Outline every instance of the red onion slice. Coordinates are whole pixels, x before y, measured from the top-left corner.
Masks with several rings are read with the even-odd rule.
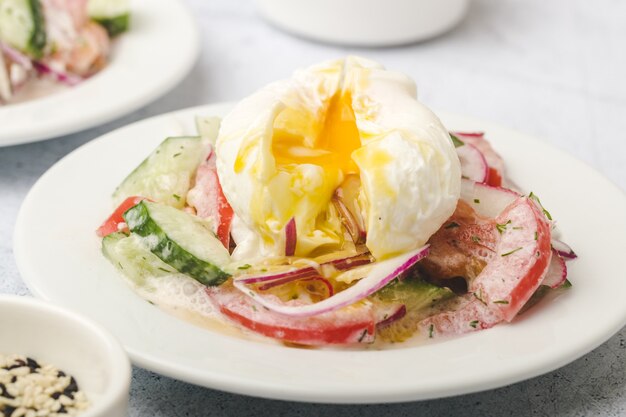
[[[573,251],[571,247],[562,241],[557,239],[552,239],[551,244],[552,242],[552,248],[562,257],[566,260],[570,260],[575,259],[579,256]]]
[[[496,187],[466,179],[462,179],[461,188],[461,199],[470,205],[479,215],[491,218],[497,217],[504,209],[515,201],[519,196],[519,194],[509,189],[500,187]]]
[[[567,267],[564,259],[559,255],[558,251],[552,249],[552,258],[545,276],[541,284],[549,287],[553,289],[559,287],[566,281],[567,277]]]
[[[468,143],[463,144],[465,145],[455,148],[461,164],[462,175],[471,180],[482,183],[487,181],[489,174],[489,167],[487,161],[481,151],[476,147]]]
[[[292,217],[288,222],[285,227],[285,235],[286,239],[285,246],[285,256],[294,256],[296,247],[297,237],[297,232],[296,227],[295,218]]]
[[[303,281],[318,281],[323,283],[327,289],[329,296],[330,297],[334,295],[334,289],[331,283],[326,279],[320,276],[312,276],[314,277],[298,278],[292,281],[298,280]],[[264,291],[280,285],[283,285],[290,281],[284,282],[276,281],[272,281],[259,286],[258,290]]]
[[[32,68],[32,60],[26,55],[12,47],[4,43],[0,42],[0,50],[6,54],[12,61],[20,65],[28,70]]]
[[[84,80],[82,77],[72,74],[64,72],[58,71],[54,69],[46,64],[41,62],[33,61],[34,68],[40,73],[50,75],[60,82],[69,86],[73,86],[78,84]]]
[[[249,296],[268,309],[292,317],[309,317],[336,310],[355,303],[367,297],[382,288],[391,281],[414,265],[428,254],[428,244],[426,246],[402,255],[377,263],[373,268],[368,276],[360,280],[357,284],[326,299],[316,303],[305,305],[292,305],[269,300],[252,290],[241,280],[234,279],[234,286],[245,294]]]
[[[262,275],[250,276],[244,276],[237,279],[244,284],[262,283],[272,281],[282,281],[279,283],[285,283],[295,280],[320,275],[317,269],[313,267],[304,267],[281,272]],[[330,261],[320,264],[320,268],[327,265],[343,271],[359,266],[371,263],[372,259],[369,254],[360,254],[347,258],[339,259]]]

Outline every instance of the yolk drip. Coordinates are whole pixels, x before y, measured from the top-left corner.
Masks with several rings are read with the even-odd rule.
[[[358,167],[351,158],[352,152],[361,146],[359,134],[352,105],[351,94],[338,92],[331,99],[324,120],[312,146],[306,144],[303,136],[288,133],[277,129],[273,136],[272,151],[278,166],[291,164],[315,164],[330,170],[341,170],[344,175],[359,173]]]

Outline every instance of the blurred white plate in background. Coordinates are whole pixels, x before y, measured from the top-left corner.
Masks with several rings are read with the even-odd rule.
[[[189,72],[196,60],[200,49],[199,36],[195,21],[182,2],[167,0],[132,0],[131,29],[114,40],[109,64],[101,71],[79,85],[62,89],[49,95],[21,103],[0,106],[0,146],[5,146],[47,139],[71,133],[105,123],[139,108],[154,100],[172,88]]]

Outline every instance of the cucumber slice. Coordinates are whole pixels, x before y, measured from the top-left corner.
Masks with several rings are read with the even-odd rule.
[[[210,224],[186,212],[161,204],[143,201],[124,213],[124,218],[131,232],[143,237],[143,241],[151,252],[176,270],[193,278],[205,285],[212,286],[221,285],[230,275],[223,270],[231,263],[229,252],[214,235]]]
[[[437,304],[441,301],[454,297],[454,293],[447,288],[438,287],[414,277],[409,277],[402,281],[394,281],[373,295],[373,301],[385,304],[404,304],[406,308],[406,315],[402,318],[388,325],[377,330],[377,337],[389,342],[401,342],[406,340],[412,336],[417,330],[419,321],[427,316],[431,315]]]
[[[206,117],[197,116],[195,119],[197,131],[200,136],[214,146],[216,142],[218,136],[219,130],[221,123],[221,118],[212,116]]]
[[[88,14],[90,18],[105,27],[110,36],[113,37],[127,31],[130,23],[130,0],[89,0],[87,6]]]
[[[210,145],[200,137],[172,137],[165,139],[118,187],[113,194],[114,204],[118,205],[129,196],[140,196],[178,208],[184,208],[187,193],[191,186],[192,180],[200,163],[206,159],[210,150]]]
[[[102,241],[102,251],[105,257],[127,277],[137,285],[142,286],[148,277],[158,277],[166,275],[177,274],[176,270],[164,262],[151,252],[142,241],[143,238],[134,234],[128,236],[121,232],[117,232],[105,236]]]
[[[45,23],[41,4],[39,0],[0,0],[0,39],[15,48],[35,58],[40,58],[46,45],[46,40]]]

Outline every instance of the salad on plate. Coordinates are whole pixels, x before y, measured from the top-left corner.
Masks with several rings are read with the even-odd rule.
[[[0,0],[0,105],[20,102],[47,94],[67,86],[75,85],[102,69],[109,58],[111,39],[127,30],[129,25],[130,11],[129,0]]]
[[[113,192],[113,212],[97,230],[104,255],[146,300],[180,316],[218,323],[223,327],[294,345],[316,346],[337,345],[374,346],[467,333],[510,322],[545,295],[570,286],[565,261],[576,257],[574,251],[556,237],[555,222],[535,194],[522,192],[506,177],[505,164],[481,132],[449,132],[432,112],[417,101],[415,83],[405,75],[389,71],[376,62],[353,56],[298,70],[291,79],[272,83],[238,103],[226,117],[198,117],[198,135],[166,138]]]

